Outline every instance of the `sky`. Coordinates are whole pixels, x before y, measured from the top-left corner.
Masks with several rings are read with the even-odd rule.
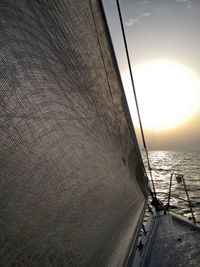
[[[151,0],[147,1],[131,0],[121,0],[120,5],[126,34],[133,73],[134,82],[147,144],[150,150],[200,151],[200,55],[199,51],[200,45],[200,1],[196,0]],[[140,137],[134,101],[123,42],[115,0],[104,0],[104,5],[111,34],[131,113],[139,142]]]

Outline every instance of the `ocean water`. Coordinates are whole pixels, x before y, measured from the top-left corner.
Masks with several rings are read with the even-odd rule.
[[[149,154],[150,162],[152,170],[153,178],[157,194],[160,200],[165,204],[167,203],[168,197],[170,177],[172,173],[176,173],[184,175],[186,185],[196,219],[200,222],[200,152],[186,152],[164,151],[150,151]],[[183,183],[178,183],[175,177],[173,177],[172,184],[172,189],[171,193],[172,195],[170,203],[173,207],[173,211],[177,213],[181,214],[191,219],[191,214],[187,200],[187,197],[184,188]],[[147,165],[147,161],[144,152],[142,152],[142,156],[144,161],[144,164]],[[149,183],[151,184],[151,180]]]

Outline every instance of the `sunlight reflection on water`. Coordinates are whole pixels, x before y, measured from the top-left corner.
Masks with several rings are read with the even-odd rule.
[[[155,183],[155,187],[159,198],[166,204],[169,190],[169,186],[170,176],[172,172],[183,174],[185,179],[190,198],[191,199],[196,218],[200,221],[200,201],[199,197],[200,189],[200,168],[199,164],[200,160],[200,152],[185,152],[163,151],[150,151],[149,154],[150,162],[152,169],[153,178]],[[184,198],[182,199],[187,200],[185,192],[182,183],[180,184],[177,183],[176,179],[173,179],[172,188],[172,193],[171,204],[177,207],[173,211],[180,213],[185,216],[190,217],[190,213],[188,203],[176,198],[177,197]],[[145,155],[142,151],[142,156],[144,161],[145,167],[147,164]]]

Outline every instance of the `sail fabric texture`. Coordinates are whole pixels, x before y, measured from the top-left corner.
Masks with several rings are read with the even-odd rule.
[[[132,127],[113,53],[99,3],[99,1],[79,0],[74,1],[60,0],[56,1],[24,0],[2,0],[0,4],[0,92],[1,96],[0,115],[0,256],[1,266],[118,266],[123,265],[132,242],[136,236],[145,204],[145,179],[142,164],[137,152],[137,147],[133,142],[134,132]]]

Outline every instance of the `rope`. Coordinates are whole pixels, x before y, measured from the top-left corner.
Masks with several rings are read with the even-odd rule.
[[[137,97],[134,83],[131,64],[130,62],[130,58],[126,38],[121,12],[119,1],[120,0],[116,0],[117,6],[120,22],[123,38],[125,48],[128,64],[129,71],[131,79],[131,82],[133,90],[136,106],[139,122],[142,139],[144,148],[146,155],[148,167],[150,175],[153,190],[153,194],[156,195],[155,185],[154,184],[152,172],[152,167],[151,169],[150,163],[148,151],[144,135],[144,133],[141,119],[139,107],[137,99]]]

